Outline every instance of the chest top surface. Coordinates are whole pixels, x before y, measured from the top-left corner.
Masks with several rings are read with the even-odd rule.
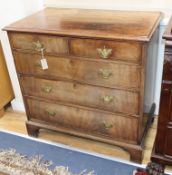
[[[149,41],[154,31],[158,25],[161,18],[161,12],[154,12],[132,11],[116,11],[94,10],[72,9],[65,9],[49,8],[45,9],[25,18],[14,23],[4,28],[4,30],[13,31],[39,33],[58,35],[65,36],[76,37],[76,36],[89,38],[91,37],[98,38],[117,39],[124,40],[128,40]]]

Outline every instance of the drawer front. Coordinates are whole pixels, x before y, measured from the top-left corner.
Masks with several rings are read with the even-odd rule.
[[[70,79],[90,84],[103,86],[108,87],[116,87],[135,88],[139,88],[140,84],[140,67],[133,65],[114,63],[107,63],[94,61],[90,61],[77,59],[71,59],[59,57],[52,57],[48,56],[46,57],[48,64],[48,69],[44,70],[42,69],[38,63],[40,62],[40,56],[35,54],[28,54],[24,53],[14,52],[14,55],[16,66],[18,73],[47,76],[49,77]]]
[[[164,139],[165,143],[164,154],[167,158],[171,158],[172,160],[172,125],[168,126],[167,127],[165,137],[165,141]]]
[[[136,142],[137,135],[137,131],[138,119],[136,118],[132,118],[114,115],[110,115],[105,113],[89,110],[83,108],[79,108],[68,106],[64,106],[59,104],[43,102],[37,100],[27,99],[27,102],[30,114],[30,118],[31,120],[36,119],[40,121],[44,121],[56,126],[65,128],[69,128],[75,131],[81,132],[93,135],[98,135],[108,137],[117,140],[121,140],[125,142]],[[126,131],[128,132],[123,132]]]
[[[34,52],[40,52],[39,49],[39,47],[44,47],[46,53],[59,54],[63,54],[63,55],[68,53],[68,42],[66,38],[53,36],[47,35],[28,34],[18,33],[11,33],[9,34],[11,43],[11,47],[15,49],[30,50]]]
[[[172,82],[172,75],[171,77],[172,71],[172,53],[170,54],[165,54],[164,59],[163,74],[163,80],[170,81]]]
[[[142,48],[141,44],[136,42],[130,42],[106,41],[100,40],[82,39],[71,39],[69,43],[70,45],[70,54],[76,56],[92,58],[97,59],[116,60],[123,60],[130,61],[139,62],[141,58]]]
[[[159,121],[162,123],[167,123],[168,121],[172,122],[172,102],[171,104],[172,96],[172,82],[169,83],[169,81],[164,81],[163,79],[161,89],[161,94],[160,109],[160,114],[158,114],[162,117],[159,117]],[[166,117],[163,117],[164,116]]]
[[[139,105],[138,100],[139,102],[139,96],[138,92],[134,92],[115,89],[106,88],[86,85],[71,82],[61,81],[54,81],[42,79],[31,77],[21,77],[20,80],[21,85],[25,95],[41,97],[56,101],[68,102],[74,104],[101,109],[113,112],[117,112],[134,114],[138,114],[139,110]]]

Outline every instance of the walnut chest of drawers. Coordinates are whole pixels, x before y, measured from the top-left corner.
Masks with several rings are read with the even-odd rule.
[[[27,125],[28,134],[36,136],[40,128],[50,129],[96,140],[120,146],[129,152],[133,161],[142,161],[143,143],[146,127],[144,118],[145,114],[143,109],[144,101],[145,75],[147,59],[151,59],[150,48],[153,42],[153,37],[159,23],[161,14],[158,12],[136,12],[114,11],[86,10],[72,9],[63,9],[47,8],[33,15],[19,21],[5,28],[8,33],[18,76],[28,117]]]

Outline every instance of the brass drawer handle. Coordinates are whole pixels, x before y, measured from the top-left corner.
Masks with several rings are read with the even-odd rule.
[[[97,51],[100,57],[104,59],[108,59],[109,57],[112,53],[112,49],[107,49],[104,45],[104,48],[103,49],[99,48],[97,48]]]
[[[171,91],[172,93],[172,90],[168,89],[169,88],[165,88],[163,89],[162,90],[162,91],[169,92]]]
[[[101,77],[105,79],[108,79],[112,74],[111,70],[105,69],[100,69],[99,72],[98,72]]]
[[[45,49],[44,45],[39,41],[35,42],[33,42],[33,46],[34,50],[38,51],[39,52],[46,50]]]
[[[104,96],[100,98],[104,101],[103,102],[107,103],[111,103],[113,100],[113,96],[107,95]]]
[[[55,116],[56,114],[56,112],[54,111],[46,110],[46,113],[50,116]]]
[[[50,93],[52,90],[52,86],[45,86],[41,88],[42,91],[46,93]]]
[[[109,129],[113,128],[113,125],[109,123],[105,122],[102,123],[102,124],[105,129]]]

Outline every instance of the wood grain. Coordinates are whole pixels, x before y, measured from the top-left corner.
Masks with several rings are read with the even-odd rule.
[[[23,90],[23,94],[27,96],[35,96],[52,100],[56,102],[58,101],[85,106],[104,110],[113,112],[117,112],[129,114],[139,114],[139,97],[138,92],[128,91],[117,89],[106,88],[94,86],[86,85],[83,84],[66,81],[54,80],[49,80],[31,77],[27,77],[25,76],[20,78],[21,85]],[[104,101],[107,96],[111,96],[113,98],[112,101],[108,102],[109,101]],[[46,88],[50,88],[50,91],[46,92]]]
[[[107,60],[118,60],[131,61],[139,63],[141,59],[141,55],[142,47],[141,43],[133,42],[128,42],[110,41],[100,40],[82,39],[71,39],[69,42],[70,50],[70,54],[75,56],[92,58],[97,59],[101,59],[100,55],[98,54],[97,49],[104,49],[104,48],[108,49],[112,49],[112,53]]]
[[[88,61],[83,59],[76,59],[61,57],[48,56],[46,57],[48,65],[48,69],[44,70],[37,64],[40,62],[40,56],[36,54],[25,53],[17,52],[13,52],[15,61],[16,62],[16,66],[18,73],[34,75],[48,77],[56,78],[56,79],[60,77],[64,79],[77,81],[89,84],[102,86],[106,87],[110,87],[114,88],[121,87],[129,89],[138,89],[140,85],[140,68],[139,66],[130,64],[130,65],[123,63],[117,63],[119,62],[113,63],[92,61]],[[105,69],[111,72],[111,76],[110,77],[105,79],[100,75],[100,71]]]
[[[125,11],[110,11],[78,9],[66,9],[46,8],[46,9],[10,25],[3,30],[11,31],[15,31],[35,33],[53,34],[57,35],[74,37],[75,36],[91,38],[116,39],[126,40],[130,40],[149,41],[155,29],[158,25],[161,18],[161,13],[159,12]]]
[[[68,42],[67,38],[57,37],[52,36],[48,35],[44,35],[38,34],[40,35],[32,34],[14,33],[10,33],[9,38],[10,36],[11,44],[12,48],[16,49],[25,50],[29,50],[33,52],[38,52],[35,50],[35,46],[34,43],[39,41],[43,46],[45,49],[45,53],[52,53],[57,55],[62,54],[64,55],[68,53]]]
[[[56,126],[66,128],[66,132],[69,129],[74,129],[72,130],[77,131],[93,135],[102,135],[102,137],[106,137],[106,136],[112,139],[124,141],[122,142],[128,142],[136,143],[137,141],[137,118],[127,117],[123,117],[115,115],[110,115],[92,110],[85,110],[81,108],[79,108],[57,104],[44,102],[42,100],[40,101],[29,99],[27,99],[27,103],[29,108],[30,116],[28,117],[32,120],[33,119],[37,119],[41,122],[42,121],[44,121]],[[123,132],[124,127],[128,132],[123,133]]]

